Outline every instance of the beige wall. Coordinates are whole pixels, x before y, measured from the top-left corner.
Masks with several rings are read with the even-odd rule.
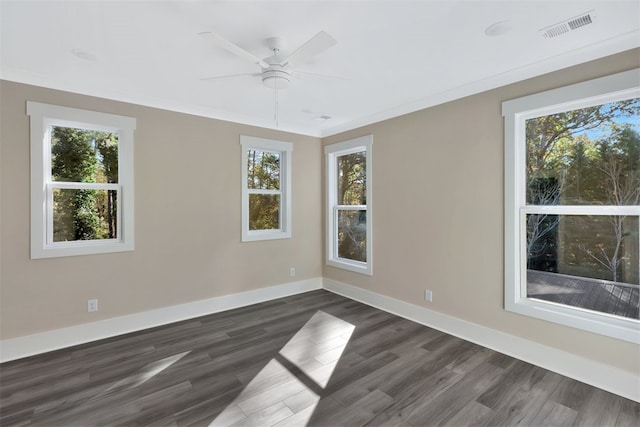
[[[0,133],[1,228],[0,261],[1,321],[0,338],[5,339],[176,304],[289,282],[288,267],[296,266],[298,280],[322,275],[582,356],[640,375],[639,346],[503,311],[503,122],[499,109],[505,100],[637,67],[640,53],[636,50],[378,123],[322,140],[326,144],[368,134],[374,135],[373,155],[374,273],[371,277],[323,266],[322,151],[318,138],[305,137],[7,82],[0,83],[1,102]],[[135,117],[136,251],[129,253],[37,260],[29,260],[29,141],[26,99]],[[293,239],[240,244],[240,133],[293,142]],[[100,299],[99,313],[85,313],[88,298]],[[434,302],[427,305],[422,299],[426,288],[433,290]]]
[[[1,213],[0,278],[1,318],[0,338],[5,339],[168,306],[321,276],[321,169],[322,153],[319,139],[247,126],[8,82],[1,82]],[[93,110],[135,117],[135,252],[35,260],[29,260],[29,121],[25,112],[27,100]],[[240,243],[241,198],[241,158],[240,133],[293,142],[293,239]],[[99,298],[100,310],[96,313],[87,313],[86,305],[89,298]],[[289,278],[289,267],[296,267],[296,277]]]
[[[639,67],[640,51],[635,50],[434,107],[324,139],[322,143],[327,144],[373,133],[373,277],[324,266],[324,276],[485,326],[592,359],[640,375],[640,346],[504,311],[503,213],[504,179],[503,167],[504,145],[501,102],[534,93]],[[433,290],[433,303],[424,302],[424,289]]]

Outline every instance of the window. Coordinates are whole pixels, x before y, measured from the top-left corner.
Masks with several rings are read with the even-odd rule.
[[[640,69],[509,101],[502,103],[505,122],[505,308],[511,311],[640,344],[639,290],[640,286],[640,86]]]
[[[372,168],[371,157],[372,136],[370,135],[339,143],[325,146],[327,161],[327,264],[333,266],[361,273],[372,275],[372,244],[371,185]]]
[[[291,143],[270,140],[248,136],[241,136],[242,158],[242,242],[249,241],[290,238],[291,234],[291,157],[293,148]]]
[[[27,102],[27,112],[30,116],[31,142],[31,259],[115,252],[133,250],[134,245],[133,200],[133,133],[137,121],[132,118],[33,102]]]

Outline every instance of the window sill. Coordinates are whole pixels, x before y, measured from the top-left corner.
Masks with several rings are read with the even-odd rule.
[[[371,276],[373,275],[371,265],[366,263],[341,259],[329,259],[326,264],[330,266],[354,272]]]

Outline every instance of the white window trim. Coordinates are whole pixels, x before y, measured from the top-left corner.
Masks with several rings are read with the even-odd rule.
[[[242,242],[292,238],[292,202],[291,193],[292,159],[293,143],[266,139],[250,136],[241,135],[240,140],[242,150]],[[280,194],[280,222],[281,228],[276,230],[249,230],[249,193],[254,191],[248,189],[248,172],[247,168],[248,152],[252,149],[262,151],[278,153],[280,157],[280,191],[259,190],[260,194]]]
[[[27,113],[30,117],[31,171],[31,258],[35,259],[129,251],[134,250],[134,196],[133,173],[133,133],[137,123],[134,118],[104,113],[27,101]],[[50,135],[52,126],[71,127],[118,133],[118,184],[78,183],[69,184],[61,182],[51,183],[51,158]],[[48,206],[52,206],[53,188],[79,188],[81,185],[89,189],[118,189],[118,227],[116,239],[94,240],[66,242],[53,242],[52,215],[48,214]]]
[[[629,71],[553,90],[503,102],[502,111],[505,123],[505,310],[635,343],[640,343],[640,321],[544,301],[530,299],[526,297],[526,217],[526,213],[539,213],[585,215],[608,215],[613,214],[640,215],[640,206],[603,207],[595,206],[526,206],[525,184],[526,180],[525,164],[526,156],[525,123],[527,119],[634,97],[640,97],[640,68]]]
[[[372,175],[372,153],[373,135],[368,135],[362,137],[325,146],[326,166],[327,203],[326,220],[326,263],[331,266],[363,274],[373,275],[372,264]],[[344,207],[337,205],[337,180],[336,159],[340,156],[362,151],[366,151],[366,195],[367,205],[351,205]],[[338,257],[337,239],[335,234],[337,229],[337,214],[338,210],[366,210],[366,247],[367,262],[361,262]]]

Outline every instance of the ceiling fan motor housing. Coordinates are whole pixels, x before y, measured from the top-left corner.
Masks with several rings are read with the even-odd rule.
[[[291,82],[291,74],[285,70],[283,66],[276,64],[271,64],[270,66],[262,71],[261,76],[263,84],[268,87],[274,89],[287,89]]]

